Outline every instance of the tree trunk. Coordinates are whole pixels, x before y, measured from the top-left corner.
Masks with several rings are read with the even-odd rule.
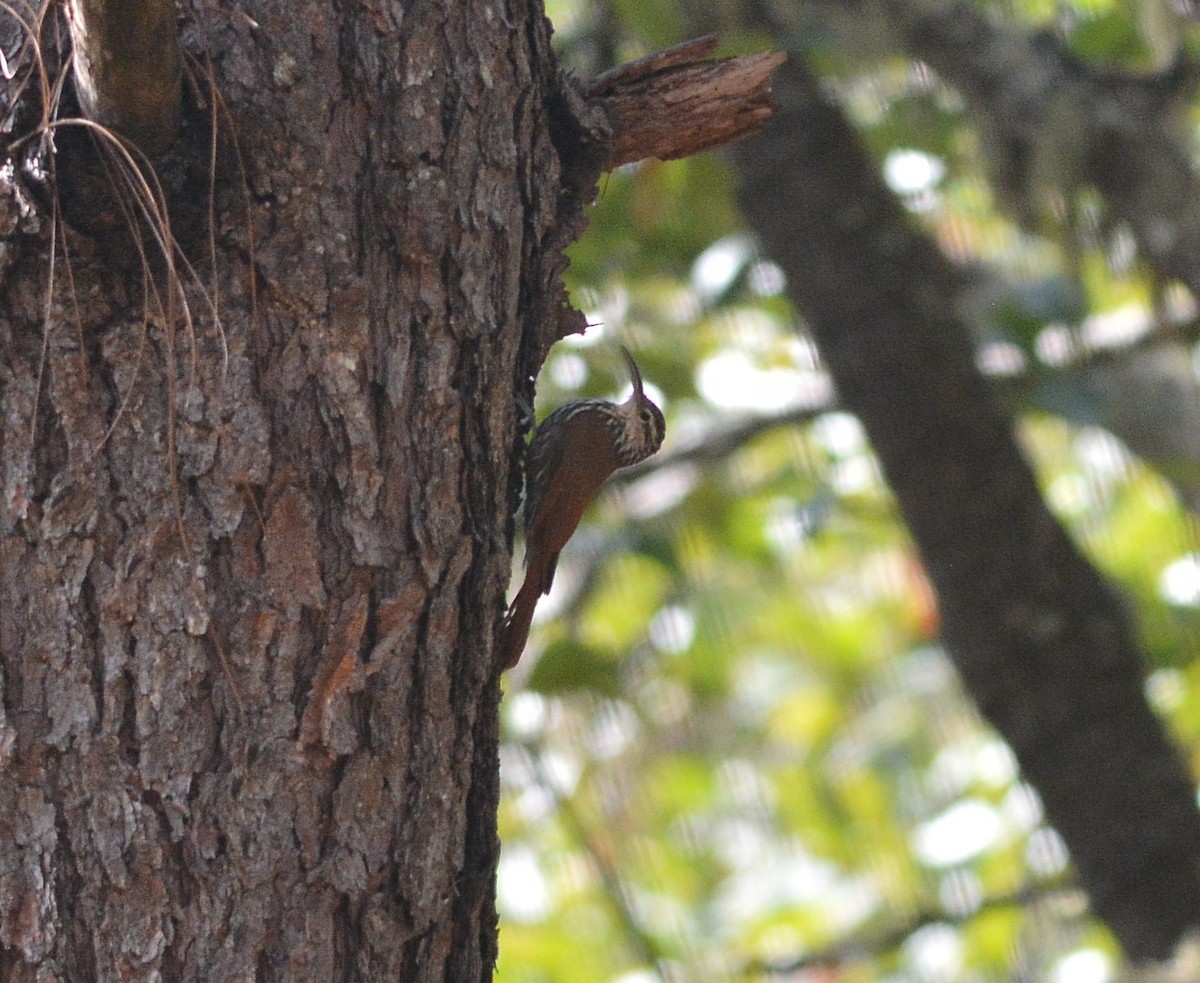
[[[187,258],[167,262],[144,221],[141,247],[120,227],[92,240],[76,231],[100,203],[62,200],[75,228],[24,216],[5,246],[0,304],[0,470],[4,492],[0,568],[0,980],[485,981],[496,957],[497,679],[491,647],[509,577],[517,398],[561,325],[560,247],[576,229],[546,106],[559,104],[547,25],[536,2],[500,8],[484,3],[239,5],[234,13],[186,0],[182,33],[190,64],[184,139],[161,168]],[[208,140],[213,112],[219,132],[209,228]],[[58,130],[60,176],[76,166],[70,132]],[[21,189],[7,184],[4,214],[15,213]]]
[[[1200,821],[1188,772],[1143,698],[1143,665],[1126,615],[1113,593],[1046,509],[1005,418],[974,366],[972,347],[953,306],[957,275],[930,240],[914,230],[844,118],[821,94],[819,83],[797,57],[780,72],[775,131],[738,154],[746,215],[787,273],[790,294],[808,319],[844,405],[862,419],[937,589],[947,646],[973,698],[1011,747],[1044,802],[1047,817],[1065,840],[1094,908],[1133,959],[1165,958],[1200,918]]]

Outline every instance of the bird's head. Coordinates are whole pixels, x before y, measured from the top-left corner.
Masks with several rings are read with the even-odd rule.
[[[645,395],[643,383],[639,368],[629,352],[622,345],[621,350],[629,369],[634,390],[629,399],[620,405],[618,410],[625,422],[616,446],[621,467],[632,465],[649,457],[661,447],[665,434],[665,421],[661,410]]]

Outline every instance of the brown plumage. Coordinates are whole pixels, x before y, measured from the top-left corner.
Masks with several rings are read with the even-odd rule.
[[[527,575],[507,611],[498,655],[503,669],[514,667],[524,650],[536,604],[550,590],[559,554],[602,485],[615,470],[640,462],[658,450],[664,438],[665,425],[661,410],[645,396],[640,371],[628,351],[622,348],[633,382],[633,394],[622,405],[599,399],[576,400],[551,413],[536,430],[528,450],[525,513]]]

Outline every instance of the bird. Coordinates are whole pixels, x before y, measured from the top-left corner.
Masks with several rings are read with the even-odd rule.
[[[643,461],[660,449],[666,432],[662,410],[645,395],[640,369],[624,346],[620,347],[630,373],[633,389],[629,399],[620,404],[597,398],[574,400],[553,411],[537,428],[528,448],[525,506],[526,572],[523,583],[506,612],[498,652],[502,672],[515,666],[524,650],[537,601],[550,590],[560,552],[578,525],[585,510],[608,478],[617,470]]]

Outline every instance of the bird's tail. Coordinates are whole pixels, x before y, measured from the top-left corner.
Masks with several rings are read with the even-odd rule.
[[[498,653],[502,671],[506,671],[517,664],[528,640],[532,619],[540,593],[540,578],[532,576],[532,571],[527,574],[521,587],[511,603],[505,617]]]

